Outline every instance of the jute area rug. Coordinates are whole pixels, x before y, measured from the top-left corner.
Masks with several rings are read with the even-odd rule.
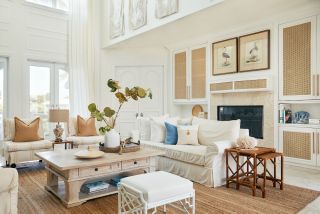
[[[264,199],[260,197],[260,190],[257,197],[253,197],[249,188],[243,187],[238,191],[233,188],[228,189],[224,187],[214,188],[209,188],[198,184],[194,184],[196,192],[196,214],[211,213],[241,213],[282,214],[296,213],[318,197],[320,192],[288,185],[286,185],[283,191],[273,188],[270,182],[267,189],[267,197]],[[39,213],[62,214],[66,213],[83,214],[87,214],[91,213],[96,214],[100,213],[113,214],[117,214],[117,195],[108,196],[89,201],[79,206],[67,209],[62,204],[55,196],[45,190],[44,186],[46,182],[46,173],[42,164],[37,164],[29,167],[18,169],[19,175],[19,192],[18,209],[20,214]],[[168,207],[168,213],[180,213],[173,208]],[[158,213],[163,213],[160,208]]]

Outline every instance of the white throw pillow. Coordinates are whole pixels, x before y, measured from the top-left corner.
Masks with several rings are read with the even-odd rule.
[[[199,125],[191,125],[187,126],[178,126],[177,128],[178,136],[178,140],[177,145],[199,145],[198,138],[198,133]]]
[[[235,143],[240,133],[240,120],[224,121],[210,120],[194,117],[192,121],[193,126],[194,125],[198,124],[199,126],[199,134],[198,132],[199,143],[202,145],[209,145],[215,142],[222,141],[230,141],[234,143]]]
[[[177,125],[192,125],[192,117],[188,118],[180,118],[177,123],[179,124]]]
[[[152,117],[150,121],[151,127],[151,135],[150,140],[154,142],[163,142],[165,141],[166,133],[165,122],[167,122],[173,125],[177,125],[177,123],[178,117],[169,118],[168,115],[163,115],[165,116],[157,117]]]
[[[140,134],[139,139],[142,140],[149,141],[151,138],[151,123],[150,118],[146,117],[138,117],[137,120],[138,118],[139,128],[139,132]]]

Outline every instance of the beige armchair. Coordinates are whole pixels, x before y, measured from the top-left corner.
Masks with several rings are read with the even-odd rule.
[[[0,167],[0,213],[3,214],[17,214],[18,194],[18,174],[16,169],[10,169],[6,168],[6,169]]]
[[[103,135],[91,136],[77,136],[77,118],[71,118],[69,119],[68,128],[68,136],[66,139],[66,140],[71,141],[73,141],[74,147],[77,148],[85,147],[89,146],[98,147],[100,142],[104,143],[104,137]],[[97,122],[96,125],[97,129],[99,126],[99,125]],[[97,132],[98,133],[99,133],[98,129]]]
[[[4,156],[6,160],[7,165],[11,165],[11,167],[16,167],[16,163],[24,162],[28,161],[39,160],[35,155],[36,151],[37,152],[52,150],[52,142],[47,140],[43,140],[28,142],[13,142],[15,134],[15,124],[14,119],[4,119],[4,137],[3,150]],[[40,119],[40,124],[38,132],[39,136],[43,137],[42,121]],[[31,122],[33,120],[22,120],[27,122]]]

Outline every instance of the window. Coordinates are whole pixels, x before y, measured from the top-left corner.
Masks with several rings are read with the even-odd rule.
[[[0,140],[4,139],[3,138],[3,118],[5,114],[4,110],[5,102],[5,96],[6,92],[5,87],[6,89],[5,82],[7,81],[5,81],[7,70],[7,59],[5,58],[1,58],[0,56]]]
[[[27,0],[25,1],[40,5],[52,8],[54,8],[65,11],[68,11],[69,5],[69,1],[67,0]]]
[[[29,107],[30,113],[34,116],[38,116],[42,118],[43,122],[45,137],[49,137],[52,135],[51,130],[53,127],[48,122],[48,112],[51,107],[57,107],[67,109],[69,109],[69,74],[66,69],[66,66],[62,64],[52,63],[35,62],[29,61],[29,79],[30,77],[29,86]]]

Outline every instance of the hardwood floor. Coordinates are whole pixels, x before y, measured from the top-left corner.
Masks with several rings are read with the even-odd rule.
[[[202,214],[207,213],[287,213],[296,213],[302,209],[319,196],[320,192],[288,185],[287,184],[282,192],[279,188],[275,189],[269,184],[267,188],[267,194],[265,199],[261,198],[261,194],[259,191],[257,197],[252,197],[249,189],[244,187],[238,191],[233,188],[228,189],[224,187],[214,188],[209,188],[198,184],[194,184],[196,192],[196,213]],[[76,207],[67,209],[61,203],[57,198],[43,188],[46,181],[46,173],[42,165],[35,162],[32,166],[19,169],[19,203],[18,208],[20,214],[37,213],[73,213],[77,214],[94,213],[106,213],[108,214],[117,213],[117,195],[114,195],[93,200]],[[169,207],[169,213],[179,213],[174,209]]]

